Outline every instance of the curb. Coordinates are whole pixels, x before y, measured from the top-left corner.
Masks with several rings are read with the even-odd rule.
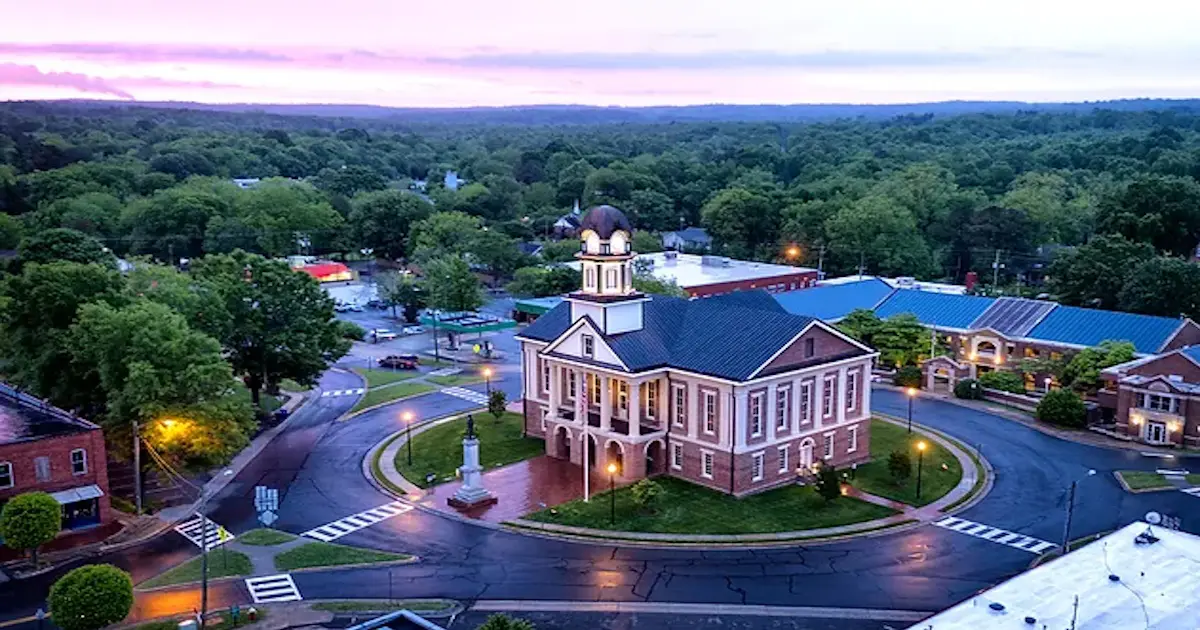
[[[972,507],[986,497],[994,485],[995,477],[994,469],[988,460],[979,452],[960,440],[939,430],[914,422],[914,428],[919,427],[922,432],[934,439],[940,438],[961,450],[966,456],[972,467],[976,469],[976,475],[981,474],[982,486],[977,482],[972,487],[967,494],[939,509],[942,514],[951,515],[965,510]],[[877,412],[875,416],[880,419],[896,425],[906,425],[907,421],[891,415]],[[928,508],[931,504],[916,509]]]
[[[1180,489],[1174,486],[1156,487],[1139,489],[1135,489],[1129,486],[1120,473],[1122,471],[1112,471],[1111,473],[1125,491],[1134,494],[1143,494],[1159,492],[1179,490]]]
[[[422,396],[440,392],[439,387],[432,390],[421,392],[390,400],[355,411],[344,414],[335,419],[335,422],[344,422],[366,413],[372,411],[394,404]],[[361,396],[365,396],[365,393]]]
[[[288,570],[278,570],[274,573],[256,574],[211,578],[207,581],[211,584],[214,583],[241,580],[279,574],[309,573],[325,571],[333,571],[359,569],[371,567],[382,567],[414,564],[421,561],[420,556],[412,555],[408,559],[377,562],[299,568]],[[151,593],[193,586],[201,582],[197,580],[147,588],[134,587],[134,592]],[[184,563],[180,563],[163,571],[160,575],[177,567]],[[195,558],[189,558],[183,562],[190,561]],[[321,542],[312,539],[310,542]],[[154,579],[157,575],[146,580]]]

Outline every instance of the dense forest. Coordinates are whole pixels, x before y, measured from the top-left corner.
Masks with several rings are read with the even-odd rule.
[[[530,261],[514,254],[516,241],[541,240],[571,204],[611,203],[625,209],[639,231],[657,232],[695,224],[709,229],[721,254],[744,258],[776,260],[790,243],[801,246],[802,262],[834,275],[855,272],[961,280],[969,270],[1009,291],[1039,281],[1053,261],[1051,289],[1064,301],[1175,315],[1196,312],[1196,265],[1185,263],[1200,239],[1200,109],[1184,101],[1160,109],[1083,107],[943,116],[916,112],[883,120],[860,119],[823,122],[693,122],[554,125],[437,124],[393,117],[349,118],[62,103],[0,104],[0,248],[40,252],[69,249],[80,232],[119,255],[149,255],[163,261],[239,250],[263,254],[362,252],[399,260],[427,251],[469,253],[502,277]],[[443,174],[452,169],[468,182],[454,191],[442,187]],[[254,190],[238,189],[230,178],[273,178]],[[415,180],[428,181],[427,195],[407,192]]]

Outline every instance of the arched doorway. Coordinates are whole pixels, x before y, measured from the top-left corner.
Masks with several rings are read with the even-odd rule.
[[[569,429],[565,427],[559,426],[555,433],[555,457],[569,461],[571,458],[571,438]]]
[[[933,372],[932,386],[930,390],[939,392],[944,391],[950,391],[953,389],[952,384],[952,376],[949,368],[943,367],[938,367]]]
[[[623,450],[619,442],[611,440],[606,444],[606,461],[605,468],[609,464],[617,464],[616,476],[624,476],[624,463]]]
[[[664,448],[660,440],[654,440],[647,444],[645,452],[645,474],[647,477],[662,473],[665,468],[665,461]]]
[[[814,461],[813,453],[815,443],[812,438],[805,438],[801,443],[799,447],[799,457],[797,465],[803,470],[807,471],[812,469]]]

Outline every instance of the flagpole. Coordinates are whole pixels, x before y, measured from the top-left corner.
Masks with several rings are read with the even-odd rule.
[[[589,424],[587,414],[589,403],[587,392],[588,384],[586,380],[582,382],[577,376],[576,381],[577,393],[576,391],[577,415],[583,422],[583,440],[581,458],[583,474],[584,502],[590,502],[590,476],[589,472],[590,458],[590,439]]]

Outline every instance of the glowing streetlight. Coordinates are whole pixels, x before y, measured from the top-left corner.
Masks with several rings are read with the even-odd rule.
[[[405,422],[406,426],[407,458],[407,463],[410,468],[412,465],[412,439],[411,430],[414,418],[414,414],[410,411],[403,411],[400,418]]]
[[[919,391],[915,387],[910,387],[905,390],[908,400],[907,432],[911,434],[912,430],[913,401]]]
[[[493,370],[489,366],[482,369],[482,373],[485,379],[485,385],[487,394],[490,396],[491,391],[490,386],[490,380],[493,374]]]
[[[923,468],[923,456],[927,446],[926,442],[921,441],[916,444],[918,451],[918,472],[916,490],[916,498],[919,503],[921,495],[922,472]]]
[[[785,250],[785,257],[790,261],[795,261],[799,258],[801,254],[801,250],[798,246],[794,245],[789,245]]]
[[[610,480],[610,525],[615,527],[615,474],[617,471],[617,467],[615,463],[608,463],[607,470]]]

